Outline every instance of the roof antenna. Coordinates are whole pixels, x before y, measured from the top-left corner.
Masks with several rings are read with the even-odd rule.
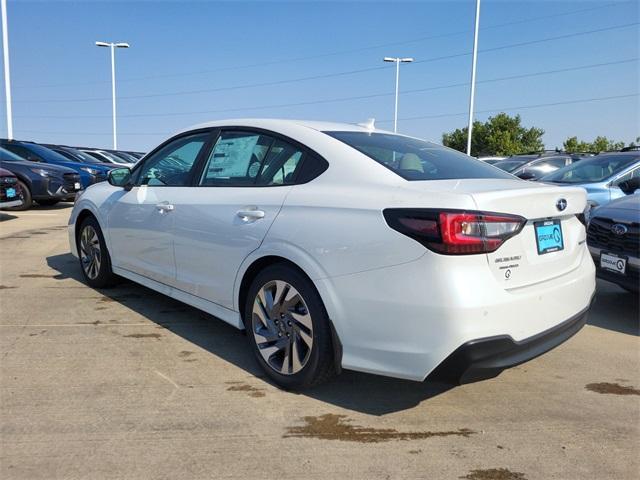
[[[373,118],[368,118],[365,122],[359,123],[357,125],[362,127],[370,131],[376,130],[375,129],[375,119]]]

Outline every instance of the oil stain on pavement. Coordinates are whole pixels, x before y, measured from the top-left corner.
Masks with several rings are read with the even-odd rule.
[[[263,389],[257,388],[245,383],[241,382],[225,382],[231,385],[227,389],[227,391],[246,392],[250,396],[255,398],[264,397],[265,393]]]
[[[410,432],[400,432],[394,429],[382,429],[358,426],[350,423],[346,415],[325,414],[318,416],[303,416],[304,425],[287,427],[287,431],[283,438],[299,437],[346,441],[365,443],[376,443],[397,440],[417,440],[435,437],[457,436],[468,437],[476,432],[465,428],[452,431],[432,431]]]
[[[603,382],[599,383],[591,383],[586,385],[585,388],[590,391],[602,394],[627,395],[640,395],[640,390],[634,388],[629,386],[624,386],[617,383],[612,383]]]
[[[160,334],[154,333],[139,333],[135,334],[123,335],[124,338],[151,338],[160,339],[162,336]]]
[[[524,474],[520,472],[513,472],[505,468],[493,468],[491,469],[483,469],[473,470],[465,476],[458,478],[469,480],[527,480]]]

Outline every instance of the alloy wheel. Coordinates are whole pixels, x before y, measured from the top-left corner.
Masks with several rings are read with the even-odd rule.
[[[286,282],[279,280],[273,280],[261,287],[254,300],[252,314],[252,331],[259,353],[267,364],[278,373],[285,375],[292,375],[298,373],[308,362],[313,345],[313,324],[311,316],[303,297],[293,286]]]
[[[102,256],[98,234],[93,226],[87,225],[82,230],[80,238],[80,253],[82,266],[85,273],[89,279],[93,280],[97,278],[100,272]]]

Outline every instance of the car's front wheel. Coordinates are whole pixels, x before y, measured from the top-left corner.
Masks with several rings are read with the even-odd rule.
[[[22,204],[18,206],[7,208],[7,210],[18,211],[23,211],[27,210],[31,208],[33,202],[31,193],[29,189],[25,183],[18,179],[18,184],[20,188],[20,193],[19,197],[22,202]]]
[[[114,284],[116,280],[116,276],[112,273],[110,258],[102,232],[98,223],[94,217],[90,216],[83,220],[78,231],[77,245],[81,268],[84,276],[87,282],[91,287],[98,288],[108,287]]]
[[[298,389],[312,386],[326,381],[335,375],[337,370],[333,353],[330,322],[321,299],[311,281],[303,274],[290,266],[282,264],[268,267],[257,275],[249,288],[244,313],[244,320],[249,343],[258,361],[269,377],[280,386],[286,389]]]

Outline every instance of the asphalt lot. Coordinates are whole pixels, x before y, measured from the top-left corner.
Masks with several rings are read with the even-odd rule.
[[[214,478],[318,478],[533,479],[638,478],[640,474],[640,358],[638,299],[613,285],[601,281],[589,325],[558,349],[489,381],[452,388],[345,372],[335,381],[302,394],[284,393],[265,381],[246,347],[244,335],[223,322],[133,283],[123,283],[112,290],[96,291],[85,286],[76,260],[67,252],[66,221],[71,208],[67,206],[0,215],[0,479]]]

